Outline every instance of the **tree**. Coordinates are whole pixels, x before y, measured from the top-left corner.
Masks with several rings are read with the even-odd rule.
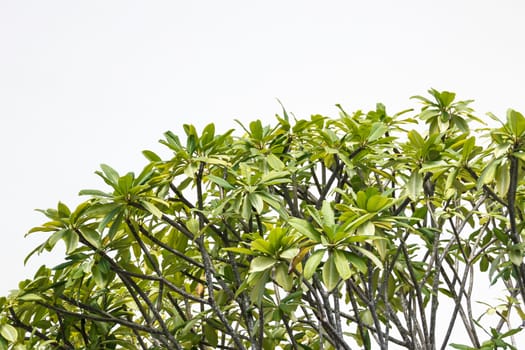
[[[184,125],[185,141],[169,131],[161,142],[172,152],[167,160],[150,151],[143,152],[149,162],[138,175],[130,172],[123,176],[106,164],[97,172],[109,189],[80,191],[88,199],[72,210],[60,202],[56,208],[41,211],[50,220],[31,230],[47,237],[29,256],[51,250],[62,240],[66,248],[65,262],[52,268],[42,266],[31,280],[21,281],[18,290],[0,300],[0,349],[335,349],[376,348],[445,349],[455,328],[465,333],[464,344],[451,344],[456,349],[514,349],[513,335],[520,331],[525,297],[524,232],[525,190],[525,117],[512,109],[496,128],[485,127],[469,106],[470,101],[456,101],[454,93],[431,89],[428,97],[414,96],[423,105],[419,112],[406,111],[390,116],[381,103],[374,111],[347,113],[339,105],[340,115],[336,120],[316,114],[307,119],[291,118],[284,109],[274,125],[264,126],[258,119],[242,127],[244,134],[237,137],[233,130],[218,135],[211,123],[199,133],[192,125]],[[502,304],[487,307],[495,317],[473,314],[473,288],[490,283],[503,286]],[[451,312],[437,313],[448,304]]]

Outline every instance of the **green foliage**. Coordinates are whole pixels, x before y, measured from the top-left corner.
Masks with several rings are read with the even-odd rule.
[[[272,126],[257,120],[241,127],[245,134],[217,133],[212,123],[199,133],[193,125],[184,125],[184,139],[168,131],[161,142],[172,154],[167,160],[151,151],[142,152],[149,162],[138,175],[130,172],[123,175],[104,163],[97,173],[107,186],[105,190],[81,190],[86,200],[74,209],[59,202],[56,208],[41,211],[49,220],[29,232],[44,238],[29,256],[52,250],[62,241],[66,249],[65,262],[53,268],[42,266],[31,280],[24,280],[8,297],[0,298],[0,349],[52,348],[57,349],[339,349],[387,347],[388,343],[409,349],[431,349],[449,344],[451,331],[458,327],[466,330],[468,344],[450,344],[455,349],[514,349],[513,336],[522,329],[515,325],[524,319],[523,302],[525,295],[524,235],[525,187],[525,117],[511,109],[499,128],[475,130],[477,119],[467,101],[456,101],[455,93],[431,89],[429,97],[415,96],[422,104],[421,112],[404,111],[390,117],[381,103],[374,111],[347,113],[339,106],[339,118],[314,115],[307,119],[291,119],[285,111]],[[497,320],[474,316],[471,281],[485,280],[503,285],[507,293],[502,304],[492,308]],[[445,300],[452,300],[453,312],[438,322],[438,310]]]

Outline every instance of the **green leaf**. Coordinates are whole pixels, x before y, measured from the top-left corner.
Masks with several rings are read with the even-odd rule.
[[[321,212],[323,216],[323,225],[326,227],[333,227],[335,224],[334,212],[329,201],[325,200],[324,200],[322,204]]]
[[[453,343],[451,343],[450,346],[456,349],[461,350],[476,350],[476,348],[474,348],[464,345]]]
[[[112,197],[112,195],[105,192],[99,190],[89,189],[84,189],[83,191],[82,189],[79,193],[80,196],[84,195],[88,195],[96,197],[104,197],[108,198]]]
[[[91,272],[93,276],[93,278],[96,284],[99,288],[105,288],[109,282],[108,278],[108,274],[105,266],[104,266],[99,263],[92,266]]]
[[[495,177],[497,166],[498,166],[500,162],[501,161],[497,159],[492,161],[484,168],[478,179],[478,188],[493,181]]]
[[[334,255],[330,255],[325,263],[323,267],[322,274],[322,276],[323,282],[326,287],[328,291],[331,291],[336,287],[340,277],[339,276],[334,259]]]
[[[33,293],[26,293],[28,294],[24,294],[18,297],[17,299],[21,301],[43,301],[44,299],[43,297],[37,294]]]
[[[116,233],[118,232],[124,218],[125,212],[126,211],[120,211],[116,218],[113,221],[113,222],[110,227],[108,232],[108,236],[111,240],[112,239],[114,238]]]
[[[324,255],[325,251],[325,249],[321,249],[314,252],[308,259],[305,264],[303,271],[303,275],[305,279],[309,279],[313,276],[317,269]]]
[[[251,242],[251,246],[252,250],[258,251],[266,254],[271,255],[274,253],[269,242],[263,239],[256,239]]]
[[[410,142],[414,148],[419,149],[423,149],[425,146],[425,142],[422,136],[415,130],[410,130],[407,135]]]
[[[259,215],[262,213],[264,207],[264,203],[261,196],[260,196],[256,193],[250,193],[247,195],[251,205]]]
[[[271,153],[267,155],[266,159],[268,163],[268,164],[272,169],[277,171],[281,171],[285,169],[285,165],[277,156],[272,153]]]
[[[106,214],[103,219],[99,223],[97,228],[99,231],[103,231],[115,216],[116,215],[122,211],[122,207],[121,206],[117,204],[116,206],[109,204],[111,205],[104,205],[99,207],[99,209],[101,214]],[[97,215],[93,212],[90,212],[91,215]]]
[[[303,219],[297,218],[290,218],[288,222],[289,225],[291,226],[300,233],[315,242],[320,242],[321,240],[319,232],[316,231],[313,225],[309,222]]]
[[[100,166],[106,178],[109,180],[111,184],[116,186],[118,183],[119,178],[119,174],[111,167],[110,166],[105,164],[101,164]]]
[[[357,207],[361,209],[366,210],[366,203],[368,198],[365,192],[363,191],[358,191],[357,195],[356,196],[356,203]]]
[[[368,326],[372,326],[374,323],[371,311],[369,309],[365,309],[360,313],[360,317],[363,323]]]
[[[377,214],[371,213],[366,213],[366,214],[359,216],[355,217],[357,216],[352,217],[349,221],[345,223],[345,228],[349,230],[357,229],[360,226],[375,216]]]
[[[383,196],[378,194],[374,195],[372,195],[367,201],[366,206],[366,210],[369,212],[377,212],[385,208],[390,202],[389,198]]]
[[[288,270],[287,266],[283,263],[280,263],[276,266],[275,271],[274,278],[278,285],[282,287],[285,291],[289,291],[292,289],[293,285],[293,279],[292,275],[288,274]]]
[[[189,333],[195,326],[200,320],[200,318],[196,317],[192,319],[187,321],[185,325],[180,331],[181,335],[185,335]]]
[[[525,132],[525,117],[520,113],[510,108],[507,112],[507,123],[510,130],[515,137],[522,137]]]
[[[381,122],[377,122],[372,125],[368,139],[367,137],[368,142],[372,142],[376,140],[385,134],[386,131],[388,131],[388,127],[383,123]]]
[[[9,324],[1,324],[0,327],[0,335],[1,335],[8,341],[12,343],[15,343],[17,339],[18,335],[16,328]]]
[[[520,332],[523,330],[523,327],[519,327],[519,328],[512,329],[500,335],[500,338],[503,338],[511,336]]]
[[[79,238],[76,232],[75,232],[71,230],[65,230],[63,234],[62,239],[64,240],[66,247],[66,254],[71,254],[77,247],[79,242]]]
[[[233,187],[229,182],[224,179],[214,175],[209,174],[207,177],[209,180],[221,187],[229,190],[234,189],[234,185]]]
[[[514,245],[509,248],[509,257],[512,263],[517,266],[520,266],[523,261],[523,252],[520,246],[518,245]]]
[[[8,345],[7,340],[2,337],[0,337],[0,350],[7,350],[9,349]],[[26,349],[21,349],[24,350]]]
[[[486,272],[488,269],[489,265],[489,261],[485,254],[483,255],[480,260],[480,271],[482,272]]]
[[[255,283],[252,287],[250,294],[251,301],[258,305],[260,305],[263,296],[266,288],[265,287],[268,280],[270,276],[270,270],[266,270],[262,272],[258,272],[253,275],[253,281],[255,281]]]
[[[249,220],[252,214],[252,209],[249,197],[247,194],[243,199],[242,204],[241,214],[242,216],[245,220]]]
[[[475,137],[471,136],[473,137],[468,138],[463,145],[462,152],[462,160],[465,161],[469,159],[470,155],[473,150],[475,146]]]
[[[273,267],[276,263],[277,261],[274,259],[269,257],[263,256],[256,256],[251,262],[250,267],[250,271],[251,273],[263,271]]]
[[[251,135],[254,139],[259,141],[262,140],[263,136],[263,131],[262,124],[260,120],[255,120],[257,121],[252,121],[249,125],[251,133]]]
[[[213,141],[215,134],[215,124],[213,123],[209,123],[209,124],[205,126],[201,134],[201,136],[200,141],[202,146],[206,145]]]
[[[504,161],[501,165],[497,167],[495,174],[495,187],[496,193],[502,196],[503,197],[507,194],[509,187],[510,183],[509,162]]]
[[[71,215],[71,211],[70,210],[64,203],[60,202],[59,201],[57,208],[59,216],[63,218],[67,218]]]
[[[428,172],[443,172],[446,168],[450,167],[449,166],[445,161],[441,160],[436,160],[438,161],[429,161],[425,162],[419,171],[419,172],[423,173]]]
[[[278,184],[289,183],[290,181],[289,176],[289,172],[285,171],[270,171],[270,172],[263,174],[263,175],[260,180],[260,183],[266,186],[274,185]]]
[[[375,225],[370,221],[368,221],[363,224],[359,226],[356,233],[360,236],[373,236],[375,233]]]
[[[163,213],[162,212],[162,211],[153,204],[152,203],[145,200],[141,200],[140,202],[143,206],[145,210],[152,214],[154,216],[159,219],[162,218]]]
[[[293,247],[285,250],[281,253],[280,253],[279,257],[282,259],[286,259],[286,260],[290,261],[294,258],[299,254],[300,250],[298,247]]]
[[[519,305],[514,305],[514,307],[519,316],[522,321],[524,321],[525,319],[525,313]]]
[[[98,250],[101,246],[101,241],[99,233],[95,230],[88,227],[84,227],[80,229],[80,230],[86,240],[87,241]]]
[[[161,161],[161,158],[155,153],[149,150],[144,150],[142,152],[146,159],[152,162],[157,162]]]
[[[446,91],[442,91],[441,93],[438,92],[435,96],[441,103],[444,107],[448,107],[454,100],[456,95],[455,93]]]
[[[379,258],[376,256],[371,252],[361,247],[357,246],[353,246],[353,248],[360,252],[362,254],[366,257],[370,259],[375,265],[381,269],[383,269],[383,265]]]
[[[225,247],[227,248],[222,248],[223,251],[230,251],[236,253],[247,255],[254,255],[254,252],[251,250],[247,248],[239,247]]]
[[[217,330],[213,327],[207,322],[203,325],[203,332],[205,339],[206,342],[210,345],[215,348],[217,348],[218,344],[218,337]]]
[[[347,253],[346,256],[347,258],[354,267],[362,273],[366,273],[368,269],[366,263],[362,258],[357,255],[353,253]]]
[[[452,191],[451,193],[453,194],[455,190],[453,187],[454,184],[457,179],[460,169],[456,167],[451,171],[449,172],[445,185],[446,190],[450,190]]]
[[[339,274],[343,280],[346,280],[350,278],[352,274],[350,269],[349,262],[346,257],[344,252],[340,250],[334,250],[334,262],[336,266],[336,268],[339,273]]]

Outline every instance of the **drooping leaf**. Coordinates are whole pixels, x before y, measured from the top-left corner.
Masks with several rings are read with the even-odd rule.
[[[346,280],[350,278],[352,274],[349,266],[349,262],[346,257],[344,252],[340,250],[337,249],[333,251],[334,261],[337,271],[343,280]]]
[[[339,281],[340,277],[335,264],[334,255],[329,255],[329,256],[323,267],[322,274],[323,282],[328,291],[332,291],[337,285]]]
[[[522,264],[523,260],[523,251],[519,245],[514,245],[509,248],[509,257],[511,261],[514,265],[519,266]]]
[[[72,230],[65,230],[62,236],[66,246],[66,254],[71,254],[77,247],[79,242],[79,238],[77,233]]]
[[[288,273],[288,269],[286,265],[282,263],[281,263],[276,266],[274,276],[276,283],[286,291],[290,291],[292,289],[293,285],[293,277],[292,275]]]

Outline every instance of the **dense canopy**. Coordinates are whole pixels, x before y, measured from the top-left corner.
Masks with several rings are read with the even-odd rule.
[[[338,118],[315,115],[301,120],[283,110],[271,126],[256,120],[235,130],[217,134],[213,123],[199,131],[185,124],[183,138],[169,131],[161,141],[171,153],[167,160],[150,151],[143,152],[149,163],[138,173],[121,174],[106,164],[97,173],[107,185],[101,190],[81,190],[86,200],[74,209],[61,202],[56,208],[41,211],[49,220],[29,233],[41,235],[44,242],[29,255],[52,250],[61,240],[67,249],[64,263],[52,267],[42,266],[31,280],[22,281],[16,291],[0,299],[0,349],[312,349],[401,348],[430,350],[450,346],[452,331],[465,335],[451,345],[458,349],[513,348],[514,335],[521,330],[525,294],[524,233],[525,187],[525,117],[511,109],[502,123],[492,116],[490,128],[474,115],[468,101],[457,101],[454,93],[430,89],[428,97],[414,96],[422,108],[390,115],[381,103],[374,111],[348,113],[339,106]],[[474,314],[473,289],[493,283],[505,290],[496,305],[486,305],[487,314]],[[438,312],[446,306],[450,312]]]

